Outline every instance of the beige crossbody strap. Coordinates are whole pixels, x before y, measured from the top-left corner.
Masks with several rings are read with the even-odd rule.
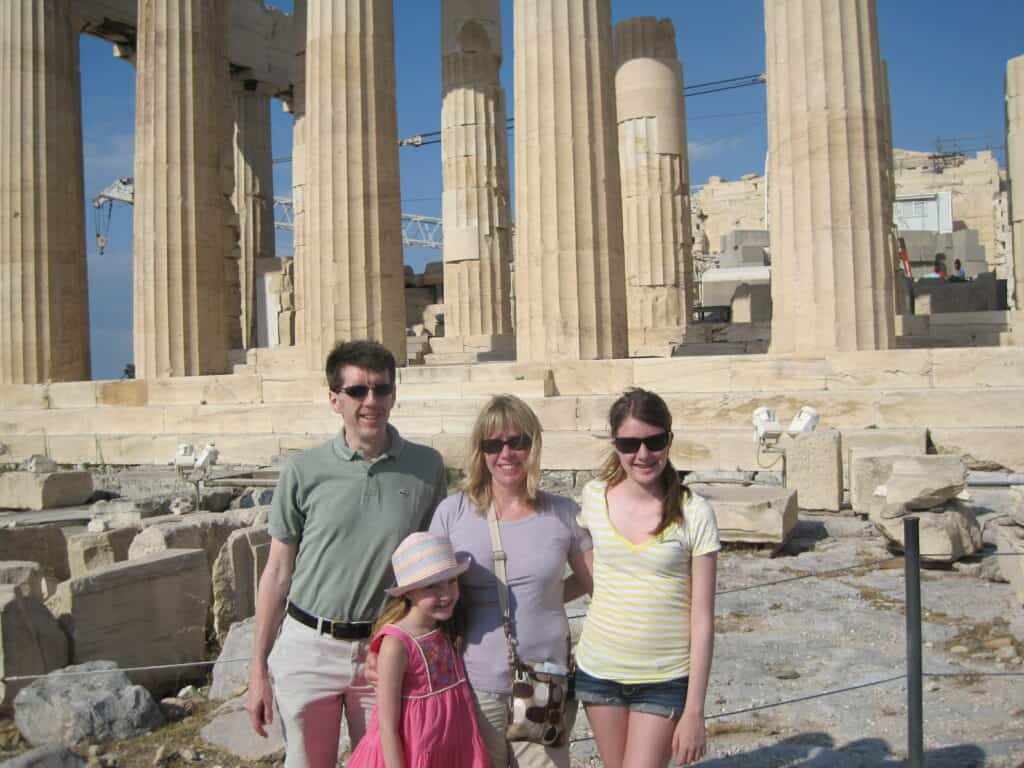
[[[506,563],[507,557],[501,542],[499,526],[493,502],[488,508],[487,517],[490,535],[499,602],[502,611],[503,625],[507,643],[509,666],[514,670],[517,663],[514,637],[511,626],[510,603],[508,588]]]

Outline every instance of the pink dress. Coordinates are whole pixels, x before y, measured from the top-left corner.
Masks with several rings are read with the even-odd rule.
[[[397,626],[388,624],[372,639],[371,650],[377,653],[385,635],[396,637],[404,644],[408,659],[402,690],[403,700],[401,730],[406,768],[490,768],[490,761],[476,722],[474,698],[467,680],[463,663],[442,631],[438,629],[416,638]],[[347,768],[381,768],[385,765],[378,721],[378,712],[375,707],[366,733],[346,764]]]

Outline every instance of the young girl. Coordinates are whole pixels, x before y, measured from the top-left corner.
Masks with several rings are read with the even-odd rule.
[[[577,649],[576,696],[585,706],[605,768],[662,768],[671,756],[679,765],[697,761],[705,754],[704,704],[712,656],[714,599],[718,534],[713,512],[705,500],[687,494],[668,458],[672,437],[672,417],[664,401],[654,393],[634,388],[615,401],[609,414],[613,452],[595,479],[584,488],[580,521],[591,533],[594,545],[594,595]]]
[[[474,702],[457,648],[460,642],[455,611],[459,593],[457,577],[469,567],[469,557],[457,561],[446,538],[421,531],[407,536],[391,557],[397,585],[387,591],[391,596],[376,625],[370,652],[377,653],[377,703],[368,729],[347,763],[347,768],[491,768],[476,722]]]

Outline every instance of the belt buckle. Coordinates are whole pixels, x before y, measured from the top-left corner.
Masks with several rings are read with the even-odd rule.
[[[318,632],[323,635],[324,634],[334,637],[334,621],[327,619],[319,618]]]

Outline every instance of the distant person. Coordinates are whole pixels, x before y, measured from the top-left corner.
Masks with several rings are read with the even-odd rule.
[[[937,253],[934,260],[933,271],[923,277],[930,279],[940,279],[944,280],[947,278],[946,263],[946,258],[944,253]]]
[[[963,267],[960,259],[955,259],[953,272],[949,279],[952,282],[966,282],[967,278],[966,273]]]

